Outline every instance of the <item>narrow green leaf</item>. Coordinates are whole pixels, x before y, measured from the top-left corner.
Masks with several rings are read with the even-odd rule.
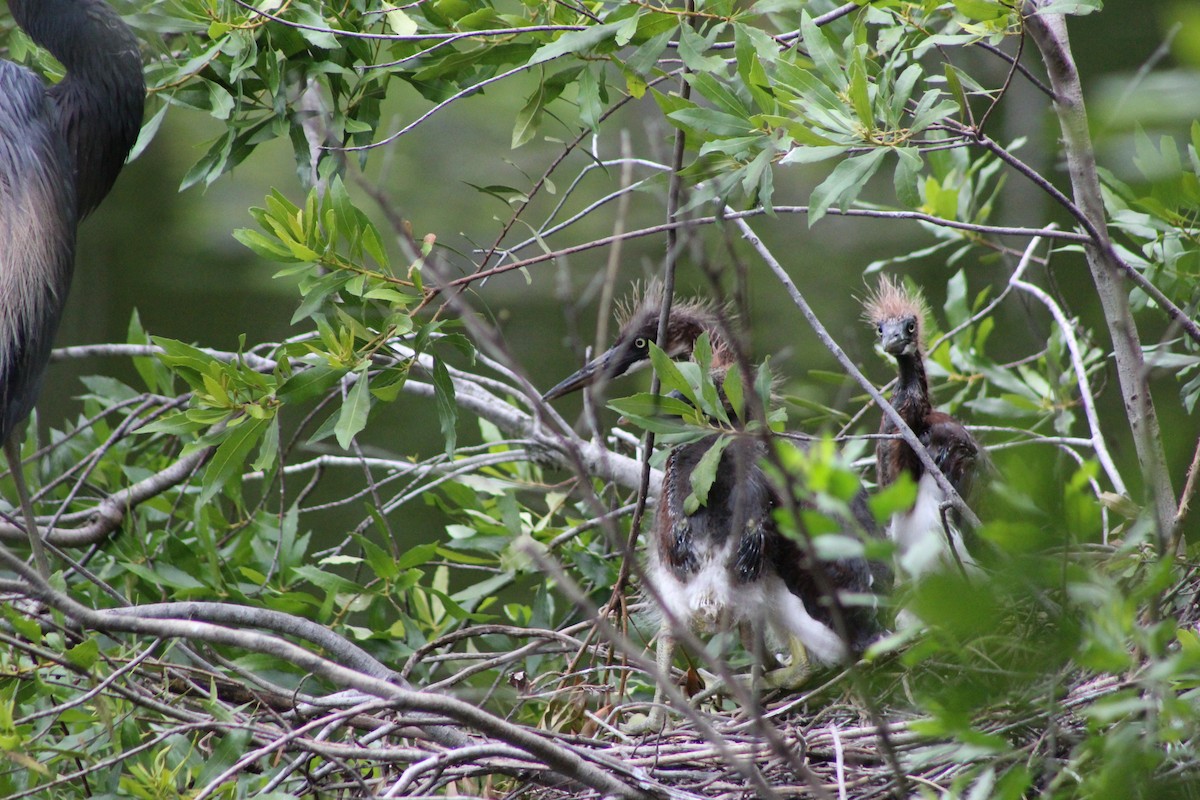
[[[718,136],[738,136],[751,134],[755,130],[747,119],[713,109],[700,107],[683,108],[668,114],[668,119],[682,126]]]
[[[76,666],[85,669],[89,669],[99,660],[100,650],[97,641],[93,638],[88,638],[66,651],[67,659]]]
[[[252,229],[236,229],[233,234],[236,240],[251,250],[257,255],[268,260],[289,263],[296,262],[292,252],[275,238],[269,238],[260,232]]]
[[[694,406],[676,397],[646,393],[639,393],[629,397],[614,399],[607,404],[609,408],[627,417],[642,417],[646,418],[665,417],[676,417],[683,418],[696,415],[696,410]]]
[[[725,60],[717,55],[705,56],[704,52],[711,46],[710,42],[688,25],[680,26],[679,54],[685,65],[696,73],[725,72]]]
[[[544,81],[540,81],[525,104],[518,112],[515,120],[511,138],[510,149],[516,149],[533,139],[541,122],[544,107],[547,100],[547,94]]]
[[[693,495],[701,506],[707,505],[708,496],[724,451],[734,439],[726,436],[720,436],[700,459],[690,476],[690,483]]]
[[[330,367],[323,364],[319,364],[314,366],[297,371],[284,381],[277,391],[278,398],[289,403],[301,402],[318,397],[334,387],[345,374],[347,370]]]
[[[922,205],[918,185],[924,164],[922,158],[915,148],[896,148],[898,161],[894,174],[894,186],[897,198],[900,203],[908,208],[915,209]]]
[[[835,52],[821,28],[817,26],[807,11],[801,11],[801,31],[805,48],[825,81],[841,90],[846,87],[846,80]]]
[[[366,427],[370,408],[370,397],[366,367],[359,369],[357,379],[349,391],[346,399],[341,408],[334,432],[339,445],[344,449],[348,449],[354,437]]]
[[[750,112],[727,84],[707,73],[690,73],[685,76],[691,86],[723,112],[739,118],[749,117]]]
[[[210,502],[216,495],[232,478],[239,477],[245,468],[248,454],[266,430],[270,423],[265,420],[247,420],[229,430],[206,467],[202,480],[202,490],[198,501],[200,505]]]
[[[848,94],[859,121],[865,130],[875,130],[874,112],[870,100],[869,81],[865,67],[859,58],[850,63],[849,72]]]
[[[779,162],[783,164],[798,164],[815,163],[842,155],[850,149],[846,146],[819,146],[801,146],[793,147]]]
[[[735,366],[727,371],[723,382],[722,389],[735,417],[740,420],[746,420],[744,402],[744,390],[741,375],[741,370]]]
[[[456,446],[457,409],[454,386],[444,362],[440,359],[435,359],[433,370],[433,381],[440,425],[445,442],[445,451],[448,456],[452,456]]]
[[[669,356],[656,345],[652,343],[649,349],[651,363],[660,380],[661,385],[664,392],[678,391],[695,407],[700,407],[700,403],[691,385],[684,377],[676,363],[671,360]]]
[[[578,80],[577,97],[581,122],[594,132],[598,130],[599,121],[603,111],[606,93],[603,86],[603,66],[590,66],[581,73]]]
[[[278,419],[270,419],[264,436],[256,460],[251,464],[251,468],[257,471],[267,471],[276,465],[279,447],[279,430]]]
[[[810,199],[809,222],[810,227],[822,218],[831,206],[836,204],[843,210],[856,198],[872,175],[877,171],[888,151],[881,148],[845,160],[839,164],[825,180],[812,193]]]
[[[572,53],[579,53],[616,36],[625,23],[622,21],[613,23],[590,26],[582,30],[565,32],[557,39],[539,48],[526,64],[532,66]]]

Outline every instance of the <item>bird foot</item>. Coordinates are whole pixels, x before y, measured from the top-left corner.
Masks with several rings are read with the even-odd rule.
[[[625,723],[620,726],[620,732],[630,736],[638,736],[657,735],[662,733],[666,726],[666,716],[665,709],[661,706],[655,706],[649,714],[635,714]]]
[[[767,672],[762,677],[762,689],[767,690],[779,690],[792,691],[798,689],[807,683],[813,672],[810,665],[806,659],[799,660],[793,659],[793,663]]]

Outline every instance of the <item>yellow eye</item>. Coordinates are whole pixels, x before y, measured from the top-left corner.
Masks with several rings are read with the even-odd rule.
[[[640,337],[635,340],[634,344],[636,349],[641,350],[646,349],[648,345],[647,340]]]
[[[914,321],[909,321],[906,327],[907,333],[911,334],[915,332],[916,325]]]

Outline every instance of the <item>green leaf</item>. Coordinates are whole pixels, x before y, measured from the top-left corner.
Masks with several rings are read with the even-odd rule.
[[[680,126],[723,137],[747,135],[755,131],[747,119],[713,109],[700,107],[681,108],[667,115],[668,119]]]
[[[842,155],[848,151],[849,147],[837,145],[818,145],[814,146],[794,146],[779,162],[783,164],[791,164],[796,163],[800,164],[815,163]]]
[[[717,55],[708,56],[702,55],[711,46],[711,42],[697,32],[689,25],[680,26],[679,54],[685,65],[696,73],[723,72],[725,68],[725,62],[723,58]],[[718,32],[719,28],[714,28],[714,33]]]
[[[270,261],[293,262],[297,261],[289,248],[284,245],[277,239],[269,238],[259,231],[244,228],[235,230],[233,235],[236,240],[251,250],[257,255]]]
[[[343,369],[331,367],[321,364],[293,373],[277,390],[278,397],[286,402],[297,403],[312,399],[324,394],[337,384],[347,371]]]
[[[894,176],[894,186],[897,198],[901,204],[911,209],[916,209],[921,205],[921,201],[918,184],[923,166],[923,160],[915,148],[896,148],[898,161]]]
[[[708,496],[724,451],[733,440],[730,436],[720,436],[700,459],[690,476],[690,484],[693,491],[685,501],[685,513],[691,514],[695,512],[696,508],[688,508],[694,499],[698,506],[707,505]]]
[[[435,397],[441,430],[445,441],[445,451],[448,456],[452,456],[456,446],[457,409],[454,386],[448,371],[442,359],[435,359],[433,369],[433,382],[435,390]]]
[[[877,491],[868,498],[868,506],[876,520],[884,524],[897,512],[905,511],[911,508],[916,499],[917,487],[907,472],[901,472],[897,479],[889,485]]]
[[[659,378],[664,392],[679,391],[695,407],[700,407],[700,403],[690,383],[684,377],[677,364],[663,351],[656,344],[650,343],[649,354],[652,366]]]
[[[271,423],[266,420],[244,418],[243,422],[229,429],[206,468],[202,480],[203,487],[198,503],[202,505],[211,501],[230,479],[241,475],[245,468],[248,455],[251,449],[255,445]]]
[[[66,652],[67,659],[74,665],[84,669],[89,669],[99,660],[100,652],[99,646],[97,642],[94,638],[88,638],[77,645],[68,649]]]
[[[4,616],[19,635],[35,645],[41,645],[43,638],[43,631],[37,620],[26,617],[14,608],[11,604],[6,602],[0,607]]]
[[[251,465],[252,469],[265,472],[271,469],[276,464],[279,448],[279,427],[277,419],[269,419],[267,428],[257,457]]]
[[[344,449],[348,449],[354,437],[366,427],[370,409],[370,396],[368,384],[367,368],[365,364],[358,372],[357,379],[349,391],[346,399],[342,406],[334,432],[339,445]]]
[[[540,47],[527,62],[527,66],[533,66],[567,54],[576,53],[586,50],[616,36],[625,23],[619,22],[590,26],[582,30],[566,32],[554,41]]]
[[[881,148],[842,161],[820,185],[813,190],[810,198],[809,221],[810,227],[823,217],[831,206],[836,204],[843,210],[856,198],[870,178],[878,170],[888,150]]]
[[[741,373],[741,369],[735,367],[727,370],[722,387],[725,397],[736,418],[744,421],[746,418],[744,404],[744,393]]]
[[[618,413],[631,418],[684,417],[695,416],[696,411],[695,407],[684,401],[674,397],[644,393],[640,393],[629,397],[614,399],[606,405]]]
[[[865,130],[869,131],[875,128],[874,114],[869,95],[869,82],[866,70],[861,61],[857,59],[850,63],[848,93],[859,121]]]
[[[805,48],[819,71],[826,82],[840,89],[845,88],[846,80],[835,52],[821,28],[817,26],[807,11],[801,11],[801,31]]]

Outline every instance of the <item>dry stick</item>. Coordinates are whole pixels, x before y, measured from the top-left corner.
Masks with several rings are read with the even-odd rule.
[[[101,542],[121,525],[129,511],[135,506],[186,480],[195,468],[204,462],[215,448],[206,448],[188,455],[161,471],[127,488],[109,495],[94,508],[79,514],[68,515],[64,518],[90,518],[85,526],[78,528],[48,528],[45,533],[46,541],[58,547],[80,547]],[[0,524],[0,542],[18,540],[26,535],[20,529],[6,524]]]
[[[1041,2],[1026,0],[1022,7],[1027,28],[1042,56],[1055,94],[1054,107],[1059,119],[1075,202],[1089,223],[1094,241],[1084,247],[1087,262],[1103,307],[1113,345],[1120,386],[1139,461],[1154,508],[1160,551],[1166,550],[1176,509],[1176,501],[1167,467],[1161,432],[1148,382],[1148,375],[1123,276],[1123,264],[1115,252],[1106,227],[1107,219],[1090,135],[1080,79],[1071,53],[1065,18],[1058,14],[1040,14]]]
[[[561,568],[558,563],[533,547],[526,545],[523,550],[555,581],[556,586],[581,612],[592,616],[603,637],[637,667],[650,674],[657,674],[657,664],[649,664],[636,646],[608,622],[607,616],[594,606],[578,586]],[[666,696],[695,726],[700,734],[721,753],[723,761],[753,785],[759,797],[766,798],[779,797],[753,759],[739,758],[728,742],[699,711],[692,708],[680,689],[669,680],[664,680],[663,687]],[[737,683],[725,662],[715,657],[711,663],[739,703],[745,705],[749,699],[744,688]],[[816,777],[801,763],[798,767],[819,799],[828,800],[828,795]],[[786,753],[778,731],[764,725],[761,730],[775,751],[782,756]],[[682,643],[703,654],[704,649],[694,634],[685,627],[680,626]],[[653,600],[662,608],[662,598],[655,596]],[[650,584],[647,588],[653,593],[654,586]]]
[[[933,475],[937,484],[953,507],[960,512],[965,520],[975,528],[981,525],[980,520],[945,477],[922,443],[900,415],[858,368],[827,331],[787,273],[778,261],[744,220],[735,219],[743,237],[749,242],[787,290],[792,299],[822,343],[836,358],[848,374],[856,380],[894,425],[907,444],[914,450],[926,471]]]

